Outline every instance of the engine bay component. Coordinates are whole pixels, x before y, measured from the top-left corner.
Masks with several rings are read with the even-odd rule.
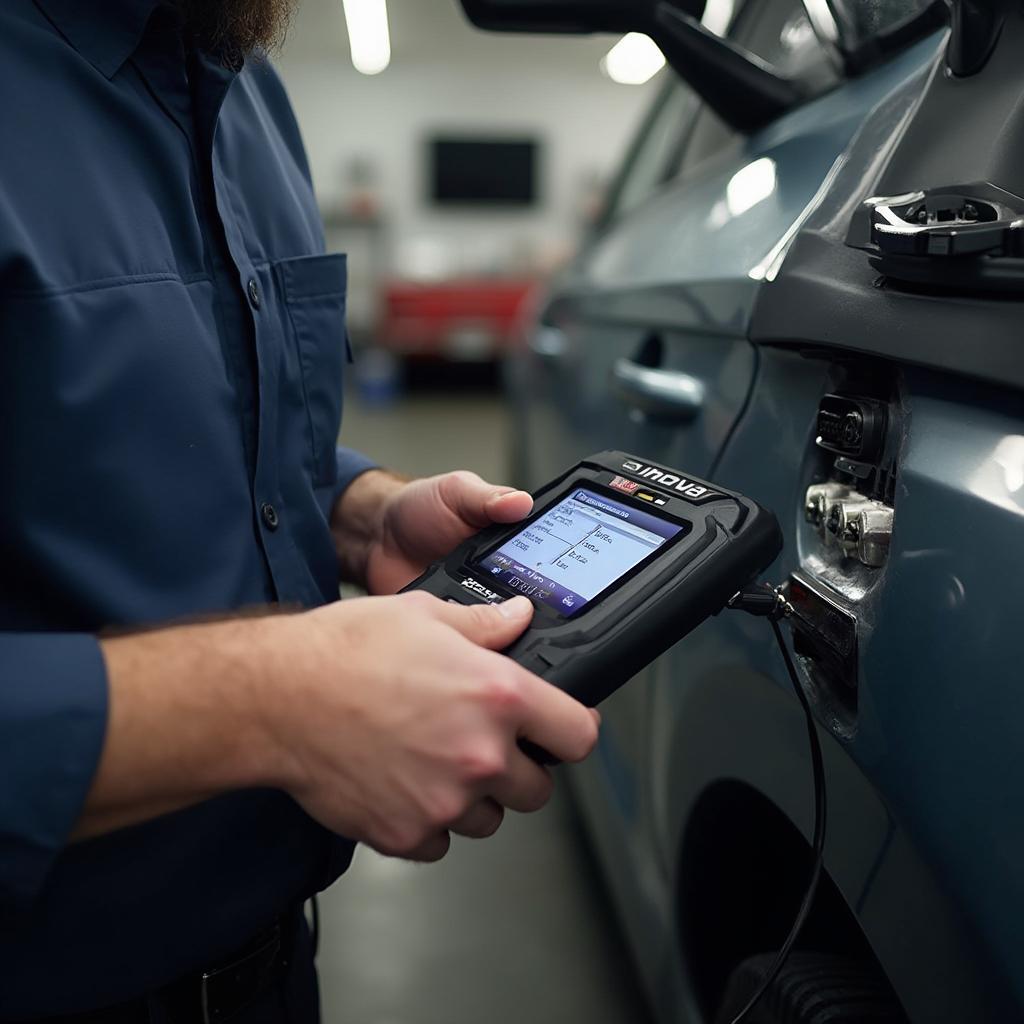
[[[831,481],[826,483],[811,485],[807,490],[805,498],[805,518],[815,527],[823,529],[830,505],[839,500],[846,497],[850,492],[850,487],[840,483]]]
[[[985,181],[965,185],[928,188],[893,196],[875,196],[865,200],[852,218],[846,244],[869,252],[871,265],[886,277],[901,282],[949,287],[959,294],[966,291],[1019,291],[1024,289],[1024,199]]]
[[[888,553],[894,517],[893,509],[882,502],[868,498],[847,486],[837,482],[810,485],[805,495],[805,517],[817,530],[827,545],[838,546],[845,557],[855,558],[867,567],[880,567],[885,563]]]
[[[858,625],[856,617],[828,588],[803,571],[797,570],[790,577],[786,590],[786,597],[792,610],[788,621],[793,630],[795,652],[812,664],[820,693],[828,693],[831,705],[837,704],[848,711],[855,709],[858,666]]]
[[[817,418],[817,445],[831,452],[865,462],[874,462],[880,457],[884,443],[886,426],[886,404],[873,399],[833,394],[827,394],[820,401]]]

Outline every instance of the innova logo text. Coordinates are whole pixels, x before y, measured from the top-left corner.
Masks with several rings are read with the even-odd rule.
[[[627,460],[622,463],[624,469],[643,479],[656,483],[663,487],[673,489],[688,497],[695,498],[701,497],[708,493],[708,488],[693,483],[685,478],[653,466],[648,466],[633,460]]]

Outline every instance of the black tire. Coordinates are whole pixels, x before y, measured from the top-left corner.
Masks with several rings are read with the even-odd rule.
[[[877,970],[846,957],[808,952],[794,952],[752,1012],[743,1024],[908,1024],[908,1020],[886,979]],[[775,953],[752,956],[741,963],[730,975],[722,1001],[714,1018],[715,1024],[730,1024],[756,990],[773,962]]]

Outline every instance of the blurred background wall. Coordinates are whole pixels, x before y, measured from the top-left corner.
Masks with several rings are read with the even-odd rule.
[[[523,283],[543,276],[564,262],[601,202],[602,192],[651,94],[652,87],[615,84],[598,66],[615,39],[508,36],[482,33],[468,25],[456,0],[388,0],[386,7],[391,47],[390,65],[375,75],[362,74],[353,67],[342,0],[303,0],[284,48],[275,59],[295,107],[304,135],[331,248],[350,252],[349,328],[357,344],[380,342],[394,346],[390,286],[488,279],[510,287],[494,301],[510,303]],[[431,198],[431,140],[438,137],[532,140],[536,145],[535,197],[528,204],[437,204]],[[486,355],[487,339],[476,338],[477,351]],[[488,319],[485,309],[475,317],[478,327]],[[472,349],[473,339],[462,339],[463,348]]]

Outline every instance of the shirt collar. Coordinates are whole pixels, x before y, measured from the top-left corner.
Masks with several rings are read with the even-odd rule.
[[[163,0],[104,0],[103,4],[86,3],[81,0],[35,0],[38,7],[70,44],[108,79],[113,77],[138,46],[153,11],[161,4]]]

